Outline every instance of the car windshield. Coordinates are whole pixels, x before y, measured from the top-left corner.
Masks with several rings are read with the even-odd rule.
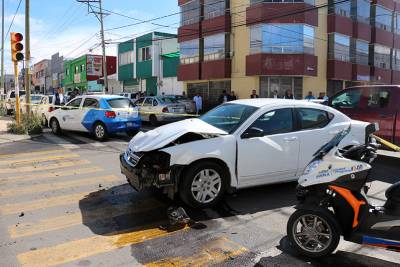
[[[324,155],[325,155],[331,151],[334,147],[338,146],[343,139],[348,135],[350,131],[350,127],[348,127],[348,128],[341,131],[336,135],[327,143],[320,148],[313,156]]]
[[[160,102],[168,104],[171,103],[179,103],[176,101],[177,100],[171,97],[160,97],[158,98]]]
[[[215,127],[225,131],[231,134],[259,108],[251,106],[246,105],[236,104],[226,104],[217,107],[203,115],[199,119]]]
[[[129,99],[125,98],[117,98],[119,99],[115,99],[107,100],[108,104],[112,107],[110,108],[130,108],[135,106],[133,104]]]
[[[42,96],[31,96],[31,101],[33,104],[37,104],[40,103],[40,102],[42,98]]]

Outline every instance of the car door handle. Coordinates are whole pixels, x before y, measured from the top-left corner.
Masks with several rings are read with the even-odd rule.
[[[283,139],[287,142],[289,142],[296,141],[297,139],[297,137],[288,137]]]

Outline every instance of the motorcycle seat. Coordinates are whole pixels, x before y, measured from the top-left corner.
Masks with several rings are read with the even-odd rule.
[[[400,181],[398,182],[397,182],[392,185],[386,190],[385,195],[388,201],[390,201],[394,203],[400,204]]]

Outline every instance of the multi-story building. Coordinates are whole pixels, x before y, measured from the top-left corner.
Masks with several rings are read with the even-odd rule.
[[[173,34],[158,32],[154,32],[129,40],[118,45],[118,79],[123,85],[123,90],[127,92],[145,92],[149,95],[153,94],[155,95],[163,93],[168,94],[182,94],[183,88],[183,83],[177,81],[177,69],[179,62],[179,47],[177,41],[177,36]]]
[[[52,55],[51,60],[50,66],[51,66],[50,72],[51,80],[51,87],[55,89],[56,88],[61,87],[63,86],[64,70],[64,61],[63,57],[58,54],[60,53],[55,53],[57,54]]]
[[[33,65],[32,76],[32,83],[34,87],[35,92],[45,94],[50,93],[51,85],[51,75],[50,71],[51,67],[51,61],[47,59],[45,59]]]
[[[7,93],[8,91],[15,90],[15,78],[13,74],[5,74],[4,77],[4,89],[5,89],[4,93]],[[3,93],[3,90],[0,90],[0,93]],[[0,82],[1,80],[1,75],[0,77]]]
[[[310,90],[316,96],[323,91],[331,95],[345,86],[362,83],[377,83],[387,84],[400,82],[400,4],[392,0],[356,0],[342,1],[338,4],[333,0],[180,0],[177,2],[181,8],[181,26],[178,30],[178,41],[180,45],[180,65],[178,71],[178,80],[184,81],[184,87],[190,96],[200,92],[207,105],[214,105],[223,90],[235,91],[239,98],[248,98],[254,88],[261,97],[271,97],[276,90],[281,98],[287,90],[291,90],[297,99],[303,98]]]
[[[76,88],[83,92],[103,92],[103,84],[100,79],[104,76],[103,71],[103,64],[101,55],[84,55],[80,57],[75,59],[64,61],[64,77],[63,84],[66,92],[70,91]],[[116,73],[116,57],[111,56],[107,56],[107,74],[111,76]]]

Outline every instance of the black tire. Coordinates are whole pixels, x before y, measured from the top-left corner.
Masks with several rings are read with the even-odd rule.
[[[151,124],[153,126],[158,126],[159,123],[157,118],[156,115],[152,114],[149,116],[150,125]]]
[[[8,108],[6,114],[10,116],[11,114],[12,116],[13,110],[10,110]]]
[[[126,131],[126,134],[130,137],[134,137],[138,132],[138,130],[128,130],[130,131]]]
[[[224,194],[226,190],[228,184],[229,178],[229,173],[226,168],[215,162],[211,161],[202,161],[189,166],[188,166],[182,174],[180,178],[179,191],[179,195],[182,201],[186,204],[194,208],[205,208],[212,207],[220,201]],[[212,200],[205,203],[197,200],[192,192],[192,186],[193,182],[198,174],[202,171],[209,169],[213,171],[218,174],[221,179],[221,186],[216,197]],[[206,187],[208,185],[203,185]]]
[[[299,209],[291,215],[288,221],[287,228],[287,234],[289,241],[291,245],[298,253],[307,257],[313,258],[317,258],[325,256],[333,253],[336,249],[339,243],[341,234],[341,230],[340,226],[332,213],[328,211],[320,210],[311,210]],[[308,215],[315,215],[324,220],[329,226],[331,230],[330,239],[331,240],[328,246],[322,250],[317,252],[312,252],[305,249],[300,246],[295,239],[294,234],[293,228],[296,227],[295,224],[298,220],[300,218]]]
[[[49,126],[48,123],[46,116],[43,114],[42,113],[42,118],[41,122],[42,126],[47,127]]]
[[[62,134],[61,133],[61,128],[57,119],[56,118],[52,118],[50,121],[50,125],[49,125],[53,133],[53,134],[58,135]]]
[[[104,141],[108,139],[108,134],[106,126],[101,122],[96,122],[93,128],[93,134],[96,139],[100,141]]]

